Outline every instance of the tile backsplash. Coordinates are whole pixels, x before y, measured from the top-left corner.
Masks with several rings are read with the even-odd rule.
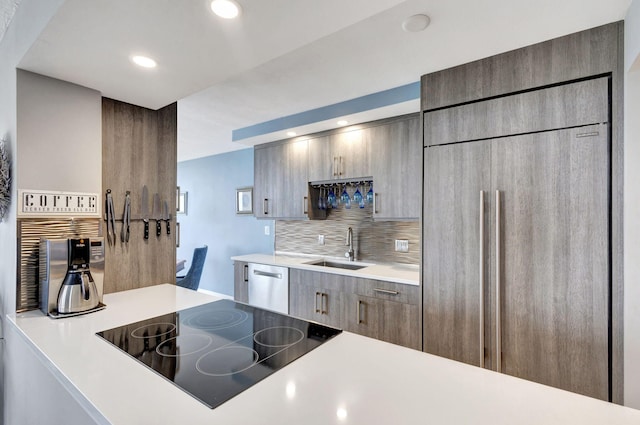
[[[361,261],[402,263],[419,265],[420,261],[420,226],[418,221],[373,221],[371,205],[367,204],[364,208],[356,208],[346,209],[342,205],[337,209],[328,210],[327,220],[277,220],[275,224],[275,248],[277,252],[310,254],[334,257],[344,257],[349,248],[345,245],[348,227],[352,227],[354,248],[357,260]],[[409,240],[409,252],[395,252],[395,239]],[[318,235],[324,235],[324,246],[318,243]]]

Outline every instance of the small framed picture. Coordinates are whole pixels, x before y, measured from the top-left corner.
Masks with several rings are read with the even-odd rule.
[[[178,196],[177,211],[178,214],[187,214],[188,200],[188,193],[186,192],[180,192]]]
[[[251,187],[242,188],[236,189],[236,214],[253,214],[252,201],[252,196],[253,188]]]

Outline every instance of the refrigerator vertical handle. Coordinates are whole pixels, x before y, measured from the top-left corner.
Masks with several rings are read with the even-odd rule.
[[[485,259],[484,246],[484,238],[485,240],[484,231],[484,191],[480,191],[479,228],[479,354],[480,358],[479,362],[480,367],[484,368],[485,364],[484,357],[484,348],[485,344],[484,331],[484,280],[485,270],[484,263]]]
[[[496,264],[495,280],[496,284],[495,310],[496,318],[496,371],[501,373],[501,301],[501,223],[501,200],[500,191],[496,190],[496,219],[495,228]]]

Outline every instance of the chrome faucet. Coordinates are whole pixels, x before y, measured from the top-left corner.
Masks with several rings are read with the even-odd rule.
[[[353,231],[351,227],[348,228],[348,229],[346,241],[345,245],[349,247],[349,251],[345,253],[345,257],[348,257],[349,261],[354,261],[355,257],[353,246]]]

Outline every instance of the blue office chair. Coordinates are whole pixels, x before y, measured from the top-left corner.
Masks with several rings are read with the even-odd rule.
[[[191,265],[186,275],[181,277],[180,276],[176,278],[176,285],[197,291],[198,288],[203,269],[208,248],[205,244],[204,248],[195,248]]]

